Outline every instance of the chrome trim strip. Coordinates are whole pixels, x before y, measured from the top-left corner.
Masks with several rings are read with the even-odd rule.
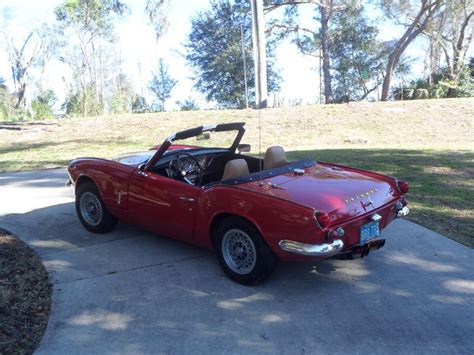
[[[195,200],[195,199],[191,197],[181,196],[179,197],[180,199],[181,200],[189,202],[194,202]]]
[[[167,137],[166,141],[170,143],[171,143],[175,140],[176,134],[171,134],[171,135]]]
[[[399,218],[407,216],[409,213],[409,208],[405,206],[401,209],[397,211],[397,217]]]
[[[279,243],[280,248],[285,251],[298,254],[310,256],[329,257],[337,254],[343,249],[344,245],[343,240],[337,239],[329,244],[325,243],[321,244],[307,244],[289,240],[281,240]]]
[[[202,132],[209,131],[211,131],[215,129],[217,125],[218,124],[214,124],[212,125],[204,125],[202,129]]]
[[[371,217],[372,221],[377,222],[381,220],[383,218],[377,213],[376,213]]]
[[[319,211],[317,209],[313,208],[313,218],[315,222],[315,223],[319,229],[323,230],[324,229],[320,224],[318,220],[316,215]]]

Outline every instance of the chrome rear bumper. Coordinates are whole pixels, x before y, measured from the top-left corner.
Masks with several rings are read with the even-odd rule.
[[[314,244],[307,244],[289,240],[281,240],[279,243],[280,248],[285,251],[298,254],[310,256],[325,257],[329,257],[337,254],[343,249],[344,245],[343,241],[339,239],[335,239],[332,243]]]

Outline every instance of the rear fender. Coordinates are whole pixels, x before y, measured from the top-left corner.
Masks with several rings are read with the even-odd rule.
[[[213,250],[212,232],[220,218],[227,216],[236,216],[247,220],[256,227],[275,254],[282,254],[277,242],[283,239],[293,238],[294,240],[306,243],[324,241],[324,236],[320,229],[315,225],[312,209],[289,202],[276,199],[272,197],[241,189],[231,186],[215,186],[204,192],[198,200],[198,208],[193,238],[195,243]]]

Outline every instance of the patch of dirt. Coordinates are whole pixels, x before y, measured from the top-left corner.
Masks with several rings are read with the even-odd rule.
[[[33,250],[17,237],[5,231],[0,229],[0,354],[32,354],[38,345],[44,333],[49,318],[51,302],[52,287],[47,273],[43,266],[39,257]]]

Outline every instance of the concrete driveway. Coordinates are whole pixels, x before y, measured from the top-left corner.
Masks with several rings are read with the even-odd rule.
[[[41,255],[54,283],[52,311],[47,329],[38,351],[45,354],[106,353],[283,353],[287,354],[320,353],[407,353],[472,354],[474,350],[474,251],[418,225],[402,220],[395,221],[385,232],[386,247],[364,259],[349,261],[332,260],[319,263],[292,264],[280,265],[266,284],[256,287],[245,287],[232,282],[223,275],[213,254],[185,244],[159,237],[125,224],[119,224],[114,232],[104,235],[93,235],[82,228],[75,214],[72,189],[64,186],[66,174],[64,169],[10,174],[0,174],[0,225],[21,237]]]

